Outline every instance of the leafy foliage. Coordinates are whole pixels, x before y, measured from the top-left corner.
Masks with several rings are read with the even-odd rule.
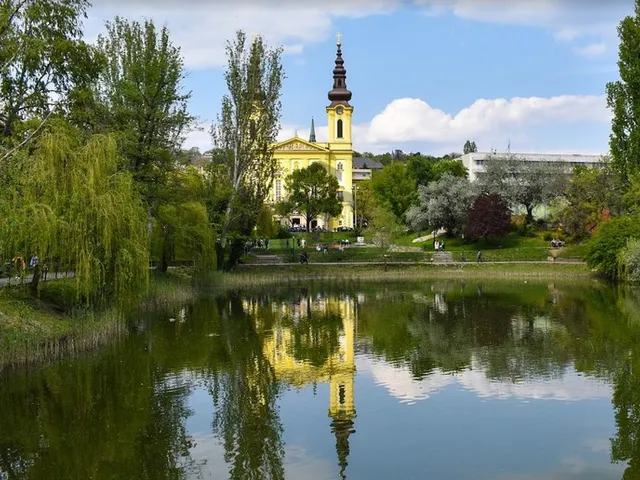
[[[321,215],[338,216],[342,210],[342,204],[337,195],[339,184],[337,178],[329,173],[321,163],[316,162],[306,168],[293,171],[286,179],[286,187],[288,196],[282,208],[289,212],[296,211],[305,216],[307,227],[309,229],[312,221]]]
[[[184,64],[179,48],[172,44],[166,26],[158,31],[153,21],[147,20],[142,24],[117,17],[106,25],[107,33],[98,38],[98,46],[106,59],[107,67],[100,79],[98,110],[106,130],[119,133],[119,143],[128,165],[150,205],[155,208],[163,191],[165,178],[175,167],[175,161],[193,117],[187,113],[187,103],[192,93],[181,92],[181,84],[185,76]]]
[[[440,159],[433,157],[428,157],[417,154],[411,154],[407,160],[407,172],[410,177],[414,179],[417,185],[427,185],[432,182],[437,181],[445,174],[448,173],[457,177],[468,177],[468,172],[460,160],[448,159]]]
[[[373,183],[370,181],[363,181],[354,186],[354,193],[356,222],[355,227],[358,228],[363,228],[367,225],[371,218],[376,205],[376,202],[373,189]]]
[[[87,89],[95,79],[100,69],[100,59],[93,48],[83,41],[82,20],[89,6],[89,2],[85,0],[4,0],[0,6],[0,160],[15,152],[18,146],[23,145],[35,135],[54,112],[61,113],[68,109],[73,94]],[[40,119],[25,131],[23,123],[35,118]]]
[[[629,239],[640,239],[640,218],[635,216],[622,216],[613,218],[605,222],[600,226],[591,239],[588,244],[586,260],[590,268],[595,269],[601,274],[612,279],[618,278],[618,256],[622,249],[626,246]]]
[[[60,127],[40,138],[36,152],[23,167],[22,175],[14,179],[18,182],[5,204],[8,214],[8,227],[0,232],[0,257],[38,255],[42,263],[57,262],[64,268],[72,268],[75,272],[78,295],[93,301],[108,297],[114,297],[123,302],[137,298],[146,290],[148,279],[148,241],[146,213],[136,192],[131,175],[118,169],[121,160],[118,155],[116,142],[112,137],[99,135],[84,142],[75,131]]]
[[[628,239],[626,245],[621,250],[618,255],[619,278],[630,283],[640,283],[640,239]]]
[[[163,202],[157,209],[155,217],[153,234],[154,242],[154,256],[160,259],[160,272],[166,272],[170,262],[179,254],[181,259],[192,259],[197,270],[203,270],[215,267],[215,255],[213,231],[209,223],[209,217],[206,204],[204,202],[206,188],[204,179],[192,168],[188,168],[183,172],[173,172],[165,183],[165,195],[172,201]]]
[[[281,104],[280,99],[282,83],[284,76],[281,60],[282,48],[268,49],[260,36],[247,48],[246,35],[238,30],[235,40],[227,44],[228,67],[225,76],[228,92],[223,98],[221,112],[212,129],[214,145],[220,152],[220,160],[225,165],[231,190],[222,227],[220,246],[225,249],[230,230],[246,234],[252,230],[260,207],[268,195],[277,167],[277,162],[273,156],[273,146],[280,128]],[[239,205],[245,207],[240,209],[243,215],[238,215]]]
[[[610,148],[615,168],[625,176],[640,172],[640,131],[637,123],[638,113],[640,109],[640,87],[638,83],[638,70],[640,66],[640,58],[638,54],[640,46],[640,2],[636,0],[634,15],[625,17],[618,26],[619,48],[619,56],[618,65],[620,80],[608,83],[606,87],[607,105],[613,112],[612,131],[610,138]]]
[[[368,230],[372,236],[372,240],[375,245],[384,251],[388,250],[395,240],[399,236],[403,233],[403,228],[393,213],[381,206],[376,206],[373,210]]]
[[[509,206],[503,198],[496,194],[482,194],[476,198],[469,213],[465,233],[468,238],[473,240],[482,237],[486,239],[491,236],[501,236],[506,234],[511,230],[510,211]]]
[[[512,155],[504,157],[489,156],[485,161],[485,171],[478,175],[478,180],[484,191],[497,194],[507,200],[511,205],[516,206],[520,205],[526,209],[528,222],[533,221],[533,209],[538,206],[551,201],[565,193],[568,177],[567,166],[557,162],[530,162]]]
[[[464,145],[463,148],[463,153],[465,154],[477,152],[477,147],[475,141],[473,141],[467,140]]]
[[[407,168],[403,163],[395,162],[388,165],[381,171],[373,175],[372,183],[373,190],[377,203],[391,211],[396,217],[397,221],[403,221],[405,213],[415,198],[415,193],[416,183],[407,173]]]
[[[575,167],[566,194],[566,203],[559,212],[559,216],[564,228],[569,235],[578,241],[587,238],[592,230],[600,224],[609,212],[620,212],[623,204],[623,191],[622,182],[619,175],[604,164],[602,167],[589,167],[579,166]],[[632,197],[627,197],[628,202],[632,202]]]
[[[418,203],[410,208],[406,215],[407,221],[413,230],[418,231],[445,229],[449,236],[461,233],[466,223],[467,216],[476,195],[473,187],[469,180],[463,177],[456,177],[450,174],[444,174],[438,182],[433,182],[426,186],[418,186]]]

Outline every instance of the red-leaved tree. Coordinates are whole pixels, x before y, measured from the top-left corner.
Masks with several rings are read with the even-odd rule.
[[[468,216],[465,236],[471,240],[482,237],[486,240],[491,236],[501,236],[507,234],[511,229],[511,224],[510,217],[511,213],[507,203],[499,194],[482,194],[476,198]]]

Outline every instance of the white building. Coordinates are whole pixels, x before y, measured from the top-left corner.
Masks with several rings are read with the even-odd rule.
[[[474,152],[465,154],[458,158],[468,170],[470,181],[475,181],[479,172],[483,172],[486,160],[493,157],[502,158],[512,155],[520,159],[531,162],[561,162],[571,166],[582,165],[590,167],[601,165],[604,159],[603,155],[560,154],[524,153],[519,153],[501,154],[490,152]]]
[[[372,159],[361,157],[354,157],[352,163],[352,181],[355,183],[367,180],[371,180],[372,176],[373,170],[381,170],[384,166],[380,163]]]

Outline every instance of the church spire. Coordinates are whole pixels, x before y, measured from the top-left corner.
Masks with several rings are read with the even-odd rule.
[[[316,137],[314,121],[313,117],[312,116],[311,125],[309,138],[309,142],[316,142]]]
[[[350,434],[355,433],[353,418],[345,417],[347,418],[334,418],[331,424],[331,429],[336,438],[336,449],[338,460],[338,464],[340,468],[339,474],[339,478],[343,480],[347,478],[346,473],[346,469],[348,465],[348,456],[350,452],[349,438]]]
[[[341,40],[342,35],[338,32],[337,37],[337,51],[334,70],[333,71],[333,77],[334,81],[332,90],[328,92],[328,98],[331,102],[331,107],[339,104],[349,106],[349,101],[352,97],[352,92],[346,88],[346,70],[344,67],[344,60],[342,59]]]

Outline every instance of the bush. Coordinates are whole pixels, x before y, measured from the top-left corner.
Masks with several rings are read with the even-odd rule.
[[[293,237],[292,233],[290,232],[288,228],[282,225],[279,225],[277,230],[276,237],[278,239],[288,239]]]
[[[586,261],[590,268],[596,269],[601,274],[609,278],[614,279],[618,278],[619,264],[618,258],[621,251],[628,243],[629,239],[640,239],[640,217],[636,216],[622,216],[607,221],[602,224],[594,234],[587,245]]]
[[[536,234],[536,230],[535,225],[531,224],[526,224],[518,226],[515,228],[517,234],[523,237],[535,237]]]
[[[543,238],[544,241],[551,241],[553,239],[553,235],[549,232],[545,232],[547,233],[544,233]]]
[[[628,239],[626,244],[620,251],[618,255],[618,273],[620,278],[625,281],[633,283],[637,283],[640,282],[640,240],[636,239]]]

